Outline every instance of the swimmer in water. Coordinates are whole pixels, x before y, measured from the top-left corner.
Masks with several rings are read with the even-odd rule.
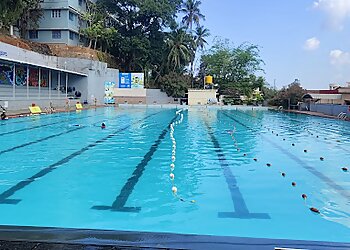
[[[101,129],[105,129],[106,127],[105,123],[102,123],[101,125]]]

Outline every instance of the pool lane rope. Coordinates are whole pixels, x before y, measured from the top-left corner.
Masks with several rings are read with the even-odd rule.
[[[301,196],[304,201],[304,205],[309,208],[310,211],[317,214],[321,214],[320,210],[307,204],[307,195],[303,193]],[[240,151],[239,146],[238,148],[238,143],[234,135],[235,131],[236,132],[236,128],[235,125],[233,131],[227,130],[230,131],[229,134],[232,139],[234,143],[234,145],[238,152]],[[286,173],[284,172],[278,171],[279,174],[284,178],[286,177]],[[297,183],[293,181],[292,184],[291,182],[292,187],[296,187]],[[271,163],[267,163],[266,166],[270,168],[272,165]],[[256,158],[252,159],[256,162],[259,160]],[[244,152],[243,156],[247,156],[246,152],[245,154]],[[270,132],[270,128],[266,128],[269,130]],[[347,171],[348,169],[344,170]],[[273,131],[272,132],[273,134]],[[305,153],[305,150],[304,151]]]
[[[307,203],[307,196],[306,194],[302,194],[301,197],[303,198],[305,206],[306,206],[310,209],[309,210],[315,213],[322,214],[317,208],[309,206]],[[261,125],[261,127],[266,129],[277,136],[279,136],[279,134],[278,133],[274,133],[274,131],[273,129],[266,126]],[[304,128],[304,132],[305,130],[310,136],[314,136],[314,133],[307,128]],[[346,167],[342,167],[341,170],[345,173],[349,172],[348,171],[348,168]],[[286,177],[286,173],[279,171],[279,173],[282,177]],[[296,182],[293,182],[291,183],[293,187],[296,187]],[[267,168],[273,166],[269,163],[266,164]],[[321,156],[319,159],[322,161],[326,160]],[[306,149],[303,150],[304,153],[308,153],[308,150]],[[248,119],[242,117],[244,120],[249,121]],[[295,146],[296,146],[294,142],[290,145]],[[316,138],[320,138],[321,140],[320,136],[316,135]],[[336,140],[336,142],[341,142],[341,140]],[[235,139],[235,147],[237,143]],[[256,157],[255,159],[254,157],[254,161],[257,161]],[[329,139],[325,137],[324,139],[327,140]],[[283,138],[283,141],[285,141],[285,138]],[[247,154],[244,154],[244,156],[247,156]],[[317,123],[320,124],[322,123]]]
[[[180,200],[180,201],[185,202],[195,203],[195,200],[186,200],[183,198],[179,196],[177,186],[176,188],[175,181],[175,176],[174,171],[175,173],[176,152],[176,140],[174,136],[175,128],[176,126],[180,125],[183,121],[183,117],[184,117],[183,113],[184,109],[179,109],[181,110],[176,111],[176,116],[180,117],[170,125],[170,138],[172,142],[172,151],[170,168],[170,172],[169,176],[171,180],[172,185],[172,189],[171,189],[174,196],[175,197]]]

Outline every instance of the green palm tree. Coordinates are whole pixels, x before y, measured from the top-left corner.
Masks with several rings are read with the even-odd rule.
[[[183,25],[184,24],[188,29],[189,27],[191,31],[194,22],[198,27],[201,18],[202,19],[205,20],[205,16],[202,14],[201,13],[199,7],[201,5],[201,1],[193,0],[187,0],[187,1],[183,3],[182,8],[180,11],[182,13],[186,15],[182,18]]]
[[[168,60],[169,67],[173,69],[174,72],[177,69],[181,69],[181,67],[189,63],[191,56],[190,41],[189,36],[183,28],[180,28],[170,33],[166,41],[167,45],[169,49]],[[173,67],[170,66],[172,65]]]
[[[205,38],[210,36],[210,34],[209,29],[208,29],[203,26],[200,26],[196,28],[195,33],[194,40],[195,38],[196,51],[199,47],[200,51],[201,49],[202,51],[207,43],[207,41],[205,39]]]

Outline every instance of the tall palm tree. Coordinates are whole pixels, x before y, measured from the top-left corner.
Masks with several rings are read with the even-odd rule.
[[[179,11],[186,15],[182,18],[182,20],[183,24],[192,31],[192,28],[194,22],[198,27],[201,18],[202,19],[205,20],[205,16],[202,14],[201,13],[199,7],[201,5],[201,1],[197,0],[188,0],[182,4],[182,9]]]
[[[180,28],[170,33],[166,41],[169,49],[168,59],[168,63],[170,67],[175,71],[177,69],[181,69],[181,66],[183,66],[190,62],[191,57],[190,42],[189,36],[183,28]],[[173,67],[170,66],[171,64]]]
[[[207,41],[205,39],[205,38],[210,36],[210,34],[209,29],[208,29],[203,26],[198,26],[195,31],[195,36],[194,36],[196,48],[197,51],[198,47],[202,51],[207,43]]]
[[[193,81],[194,81],[193,77],[194,73],[194,62],[198,49],[203,50],[207,42],[205,39],[206,37],[210,36],[209,30],[208,29],[203,27],[204,26],[197,26],[193,37],[192,35],[193,42],[192,40],[191,61],[190,65],[191,77],[191,84],[193,88]]]

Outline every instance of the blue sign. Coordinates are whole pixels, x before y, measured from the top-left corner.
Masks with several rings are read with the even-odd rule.
[[[131,88],[131,73],[119,73],[119,88]]]

